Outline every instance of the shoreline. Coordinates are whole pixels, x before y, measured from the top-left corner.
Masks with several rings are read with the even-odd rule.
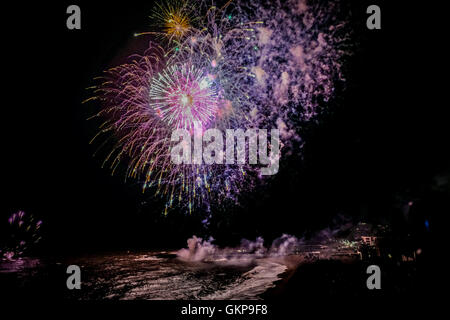
[[[299,255],[290,255],[285,257],[277,258],[271,258],[272,261],[285,265],[287,269],[279,275],[280,279],[274,282],[274,286],[270,288],[260,295],[259,297],[263,299],[263,300],[272,299],[282,295],[285,291],[287,283],[289,282],[292,277],[296,272],[299,266],[305,262],[305,258]]]

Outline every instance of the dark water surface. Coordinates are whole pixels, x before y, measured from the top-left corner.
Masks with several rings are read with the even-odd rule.
[[[286,266],[278,262],[268,259],[242,255],[237,258],[224,258],[212,259],[206,262],[192,262],[179,260],[174,252],[154,251],[155,252],[125,253],[115,253],[88,255],[68,259],[45,258],[47,259],[24,258],[14,261],[0,261],[0,281],[4,290],[20,294],[24,293],[39,296],[46,295],[59,298],[81,300],[133,300],[198,299],[256,299],[270,288],[274,286],[274,282],[280,279],[279,275],[286,270]],[[72,264],[77,265],[81,268],[81,290],[68,290],[66,286],[66,279],[70,276],[66,272],[66,267]]]

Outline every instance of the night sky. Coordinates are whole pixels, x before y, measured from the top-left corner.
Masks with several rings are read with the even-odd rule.
[[[101,168],[103,159],[92,157],[97,147],[88,144],[96,131],[95,123],[85,120],[94,113],[94,106],[80,103],[89,96],[85,88],[93,84],[93,78],[128,54],[146,44],[145,39],[132,46],[133,34],[148,28],[152,2],[133,3],[128,1],[122,3],[77,1],[82,11],[82,31],[67,30],[65,10],[70,3],[64,1],[58,4],[36,3],[7,5],[2,11],[4,15],[17,15],[21,18],[3,27],[3,55],[2,152],[3,184],[0,217],[5,223],[10,214],[20,209],[43,219],[43,250],[58,252],[132,248],[180,248],[191,235],[214,236],[220,243],[231,244],[245,237],[252,239],[259,235],[269,240],[286,233],[301,235],[329,226],[337,216],[342,215],[376,223],[392,223],[400,233],[407,227],[420,233],[426,218],[432,224],[448,210],[448,191],[435,192],[436,180],[449,178],[450,163],[448,118],[443,114],[444,104],[437,101],[440,81],[431,74],[440,54],[435,48],[443,40],[435,33],[425,28],[422,17],[431,9],[411,7],[408,2],[375,1],[382,9],[382,30],[367,30],[365,26],[367,1],[354,1],[353,22],[357,44],[348,64],[347,88],[333,101],[318,123],[312,123],[304,128],[305,145],[302,159],[295,158],[281,164],[281,169],[271,185],[262,193],[252,194],[245,198],[241,207],[227,209],[211,218],[209,230],[201,225],[202,216],[188,216],[176,211],[165,217],[161,216],[161,203],[149,193],[142,195],[140,185],[135,181],[124,182],[123,176],[111,176],[110,170]],[[399,204],[412,200],[419,203],[412,226],[404,227]]]

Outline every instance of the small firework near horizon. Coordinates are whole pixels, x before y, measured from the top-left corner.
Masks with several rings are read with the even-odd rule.
[[[8,219],[8,226],[5,231],[5,235],[0,248],[0,258],[8,260],[13,260],[21,257],[24,253],[28,252],[41,241],[42,237],[40,234],[40,230],[42,223],[41,219],[37,221],[32,215],[27,214],[23,211],[19,210],[18,212],[12,214]]]

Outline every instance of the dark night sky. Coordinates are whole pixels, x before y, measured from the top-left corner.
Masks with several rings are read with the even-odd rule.
[[[199,232],[198,217],[188,217],[175,213],[166,219],[152,209],[158,203],[140,204],[148,198],[140,195],[140,187],[134,183],[123,183],[123,179],[100,167],[102,159],[91,157],[95,149],[87,143],[96,131],[86,119],[92,112],[92,106],[80,104],[87,95],[85,87],[92,85],[91,79],[111,64],[133,38],[133,33],[148,28],[147,12],[151,12],[152,4],[149,0],[140,4],[100,2],[95,5],[86,1],[77,1],[82,10],[82,31],[70,31],[65,28],[66,8],[70,3],[64,1],[58,4],[37,3],[24,6],[19,3],[2,10],[5,15],[17,15],[21,17],[3,28],[4,33],[2,50],[5,55],[2,71],[4,80],[2,111],[2,149],[3,186],[0,216],[4,220],[15,210],[22,209],[41,218],[44,222],[47,248],[89,249],[146,246],[163,247],[180,246],[195,232]],[[448,118],[441,112],[443,105],[437,101],[439,86],[431,72],[439,58],[436,47],[441,41],[437,34],[424,27],[423,17],[428,12],[423,8],[409,7],[407,1],[354,1],[354,22],[359,43],[349,65],[349,88],[336,102],[332,113],[324,115],[321,124],[307,128],[304,161],[293,160],[265,194],[249,197],[246,207],[230,210],[228,217],[219,216],[212,221],[211,233],[220,238],[237,239],[256,236],[275,237],[285,232],[295,234],[324,227],[339,213],[367,219],[390,220],[395,216],[394,197],[429,188],[433,177],[449,169]],[[373,2],[382,6],[382,31],[365,30],[365,8]]]

